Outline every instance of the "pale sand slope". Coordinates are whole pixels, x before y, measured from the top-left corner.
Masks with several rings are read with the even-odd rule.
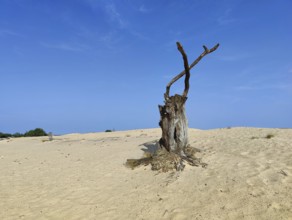
[[[219,129],[206,131],[190,129],[190,145],[202,149],[201,156],[204,162],[208,163],[207,168],[187,166],[184,171],[176,174],[154,172],[148,167],[141,167],[134,170],[128,169],[123,165],[128,158],[140,158],[143,153],[143,144],[160,139],[161,129],[152,129],[107,133],[77,134],[66,135],[57,137],[51,142],[41,142],[47,137],[35,138],[24,138],[5,140],[0,141],[0,220],[13,219],[62,219],[66,220],[81,219],[112,219],[205,219],[274,219],[292,219],[292,129],[231,128],[233,129]],[[268,134],[275,134],[274,138],[268,139],[264,138]]]

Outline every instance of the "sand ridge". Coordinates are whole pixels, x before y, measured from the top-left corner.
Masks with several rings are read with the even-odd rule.
[[[143,154],[143,150],[149,149],[161,136],[161,129],[148,129],[107,133],[73,134],[54,137],[54,141],[47,141],[47,137],[31,138],[13,138],[0,141],[0,219],[10,220],[15,219],[292,219],[292,129],[238,128],[205,130],[189,129],[190,145],[203,150],[198,155],[209,165],[205,168],[187,166],[183,172],[159,173],[151,171],[149,167],[140,167],[134,170],[129,169],[124,166],[125,161],[130,158],[140,158]]]

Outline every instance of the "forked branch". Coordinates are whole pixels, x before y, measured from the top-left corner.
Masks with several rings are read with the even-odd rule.
[[[214,51],[219,47],[219,44],[218,44],[213,47],[214,48],[209,49],[204,45],[203,44],[204,52],[187,68],[189,72],[205,55],[206,55],[213,52]],[[172,79],[168,84],[166,88],[166,91],[164,95],[165,100],[167,100],[169,97],[169,93],[171,85],[179,79],[186,74],[186,66],[184,71],[183,71]],[[188,88],[186,91],[186,84],[185,85],[185,90],[183,94],[184,97],[184,95],[186,96],[188,92]],[[185,57],[184,59],[184,65],[185,63]],[[187,77],[186,76],[185,83],[187,79]],[[179,41],[177,44],[180,45]],[[183,57],[184,57],[183,53],[180,51],[182,53]],[[186,95],[185,93],[186,92]]]

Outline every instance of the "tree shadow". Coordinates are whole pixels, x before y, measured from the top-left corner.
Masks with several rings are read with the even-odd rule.
[[[153,156],[160,148],[157,140],[153,140],[142,144],[138,146],[142,146],[141,150],[144,152],[143,155],[143,157],[139,159],[127,159],[126,164],[125,162],[126,167],[132,168],[133,169],[138,166],[143,165],[147,166],[147,165],[151,164],[152,160],[153,160]]]
[[[155,140],[151,141],[144,143],[138,146],[142,146],[141,150],[145,153],[143,154],[149,154],[153,155],[160,147],[159,148],[158,140]]]

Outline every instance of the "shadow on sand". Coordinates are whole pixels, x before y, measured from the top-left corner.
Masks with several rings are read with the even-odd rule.
[[[155,140],[151,141],[144,143],[138,146],[142,146],[141,150],[144,152],[144,155],[148,155],[149,154],[153,155],[160,147],[159,148],[158,140]]]

